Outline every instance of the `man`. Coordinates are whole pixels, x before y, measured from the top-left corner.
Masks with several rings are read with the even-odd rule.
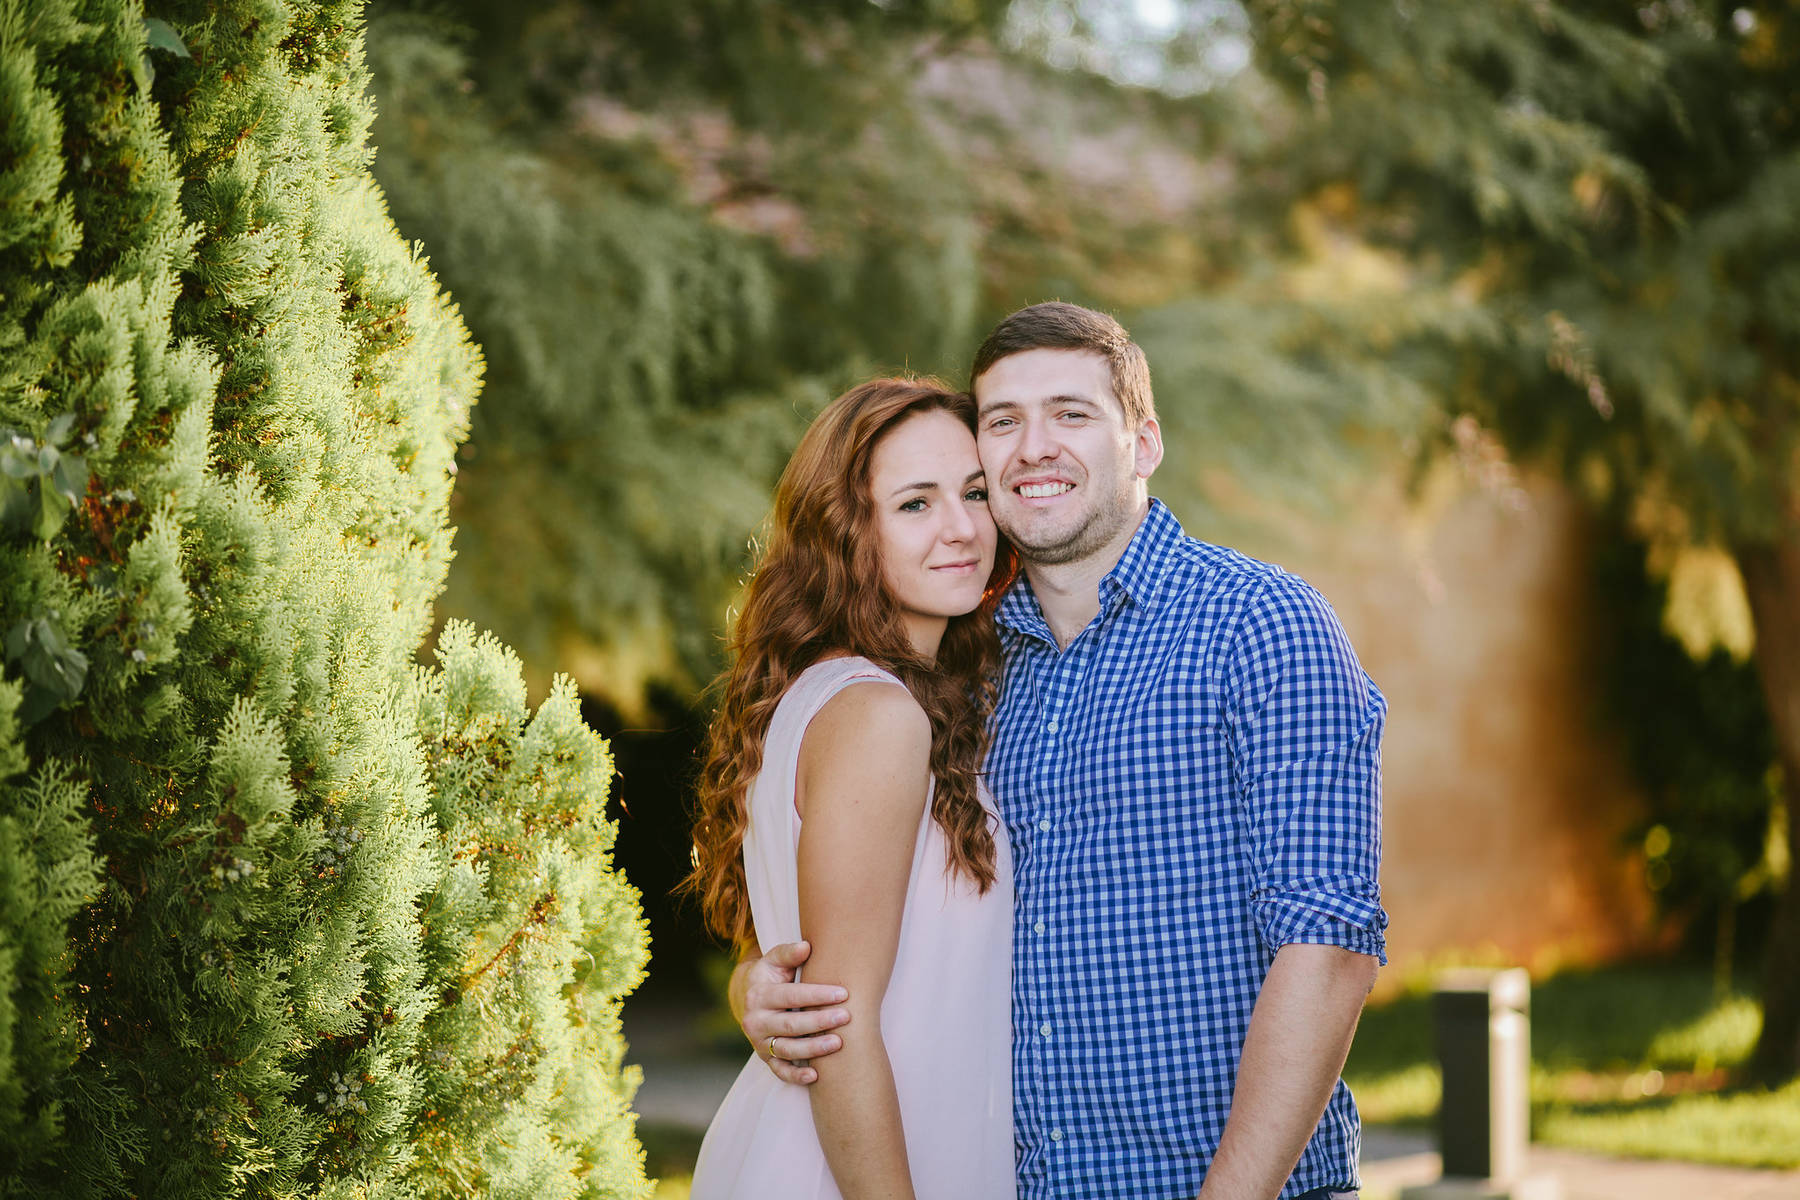
[[[991,514],[1022,555],[1025,570],[998,610],[1005,657],[986,775],[1008,825],[1015,861],[1013,999],[1014,1119],[1020,1196],[1259,1200],[1352,1194],[1357,1185],[1358,1115],[1338,1075],[1383,954],[1386,917],[1379,904],[1379,743],[1386,709],[1325,600],[1294,575],[1189,537],[1146,487],[1163,454],[1143,353],[1110,316],[1055,302],[1014,312],[981,345],[971,373]],[[791,982],[807,948],[800,943],[740,965],[731,992],[747,1036],[782,1079],[811,1082],[808,1060],[835,1050],[843,989]]]

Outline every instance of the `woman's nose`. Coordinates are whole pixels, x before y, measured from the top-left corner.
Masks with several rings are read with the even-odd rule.
[[[965,542],[973,539],[975,530],[974,519],[966,502],[958,500],[946,506],[943,533],[944,540],[951,542]]]

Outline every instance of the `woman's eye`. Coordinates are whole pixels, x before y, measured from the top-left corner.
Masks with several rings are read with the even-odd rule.
[[[926,503],[923,497],[916,497],[904,502],[899,506],[899,511],[906,512],[919,512],[924,510]]]
[[[988,491],[983,487],[970,488],[965,494],[965,500],[972,502],[986,503],[988,496]]]

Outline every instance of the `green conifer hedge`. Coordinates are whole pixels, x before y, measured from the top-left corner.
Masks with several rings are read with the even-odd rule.
[[[617,1021],[617,1000],[641,978],[646,947],[636,894],[610,867],[609,756],[563,681],[532,714],[511,652],[462,625],[442,633],[434,668],[415,664],[450,557],[447,497],[481,362],[419,252],[399,239],[370,178],[360,0],[159,0],[148,17],[130,0],[0,0],[0,848],[0,1196],[632,1196],[646,1193]]]

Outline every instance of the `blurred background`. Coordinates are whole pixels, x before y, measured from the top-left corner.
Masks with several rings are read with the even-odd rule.
[[[1348,1072],[1371,1121],[1423,1122],[1437,1101],[1422,995],[1433,967],[1470,962],[1527,965],[1539,982],[1535,1129],[1556,1144],[1763,1166],[1800,1167],[1800,927],[1789,888],[1789,811],[1800,777],[1800,5],[1758,4],[1213,0],[377,0],[368,16],[379,178],[403,235],[419,240],[486,354],[486,386],[458,466],[456,560],[440,615],[468,618],[520,649],[539,697],[557,671],[574,676],[618,760],[619,862],[644,894],[654,958],[627,1025],[642,1059],[712,1057],[727,1080],[744,1047],[716,1021],[723,957],[668,893],[687,865],[686,790],[729,605],[776,477],[800,430],[830,396],[873,373],[911,369],[964,383],[972,351],[992,322],[1022,304],[1059,297],[1114,312],[1147,350],[1169,453],[1153,484],[1191,533],[1285,565],[1328,595],[1392,708],[1385,757],[1385,886],[1393,956]],[[679,1119],[645,1114],[653,1168],[678,1177],[691,1142]]]

